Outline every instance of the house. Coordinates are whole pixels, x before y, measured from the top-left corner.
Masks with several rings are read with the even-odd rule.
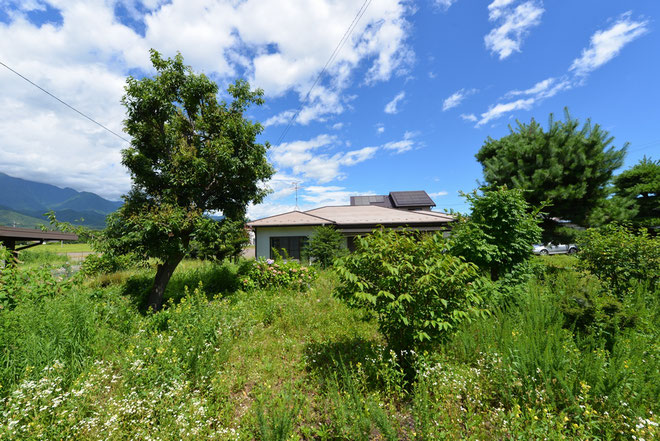
[[[300,259],[300,253],[309,237],[313,234],[315,226],[331,225],[343,234],[345,240],[344,245],[350,250],[354,250],[354,240],[356,236],[367,234],[382,226],[386,228],[408,228],[420,231],[445,231],[454,219],[451,215],[430,211],[430,207],[435,205],[425,192],[420,192],[426,194],[426,199],[421,197],[413,198],[399,197],[391,198],[391,194],[372,201],[363,198],[375,198],[371,196],[359,196],[351,197],[351,205],[343,206],[328,206],[305,211],[293,211],[256,220],[248,223],[255,233],[255,257],[274,258],[273,248],[282,254],[282,249],[291,257]],[[380,204],[391,203],[400,208],[392,208]],[[418,193],[416,192],[392,192],[396,193]]]

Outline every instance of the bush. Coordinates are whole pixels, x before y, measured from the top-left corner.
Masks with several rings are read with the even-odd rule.
[[[81,268],[81,273],[85,276],[90,276],[102,274],[109,274],[128,269],[140,266],[143,267],[148,267],[147,263],[138,259],[133,254],[119,255],[120,256],[109,254],[91,254],[85,258]]]
[[[246,291],[256,289],[276,287],[294,289],[300,291],[306,291],[309,285],[317,276],[313,268],[302,266],[297,260],[287,260],[259,259],[247,268],[241,268],[243,274],[239,274],[243,287]]]
[[[660,281],[660,237],[651,237],[645,229],[635,231],[626,226],[611,224],[598,229],[589,229],[582,236],[578,244],[580,248],[579,258],[581,267],[588,270],[610,286],[616,295],[620,298],[633,291],[636,283],[648,283],[651,290],[657,289]]]
[[[308,243],[305,248],[304,253],[310,258],[319,263],[322,268],[327,268],[332,265],[335,258],[339,257],[343,254],[344,250],[342,245],[343,237],[341,233],[331,226],[320,226],[315,228],[314,233],[310,238]]]
[[[503,187],[495,191],[487,191],[482,195],[472,194],[464,195],[473,209],[469,219],[460,222],[454,229],[451,242],[451,250],[454,255],[462,256],[467,260],[490,272],[492,279],[497,279],[531,257],[532,244],[540,242],[542,230],[539,225],[538,210],[532,211],[525,200],[523,191],[516,189],[509,190]]]
[[[357,251],[336,261],[335,267],[342,284],[335,290],[335,295],[353,307],[362,307],[377,314],[379,327],[391,348],[399,353],[406,350],[418,349],[428,344],[441,340],[461,322],[478,313],[482,300],[478,289],[480,285],[479,272],[476,266],[448,253],[446,240],[439,234],[420,237],[410,232],[397,232],[380,229],[371,235],[357,239]]]

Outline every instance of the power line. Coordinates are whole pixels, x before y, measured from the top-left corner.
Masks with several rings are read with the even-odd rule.
[[[655,140],[657,141],[654,141],[638,145],[636,148],[627,151],[627,154],[628,153],[645,150],[658,146],[660,146],[660,140]]]
[[[21,78],[45,93],[69,108],[90,121],[124,141],[130,144],[130,141],[120,135],[92,118],[56,96],[32,81],[15,70],[11,68],[1,61],[0,60],[0,65],[1,65]]]
[[[318,83],[327,69],[334,61],[351,34],[366,11],[372,0],[365,0],[361,7],[358,11],[356,15],[324,66],[298,107],[297,111],[293,114],[290,120],[280,136],[276,144],[278,145],[282,142],[290,128],[302,110],[312,91]]]

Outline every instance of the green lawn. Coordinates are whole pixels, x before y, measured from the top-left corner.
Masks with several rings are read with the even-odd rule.
[[[91,252],[93,251],[90,245],[86,243],[69,243],[52,242],[37,246],[31,249],[42,251],[48,251],[58,253],[74,253]]]

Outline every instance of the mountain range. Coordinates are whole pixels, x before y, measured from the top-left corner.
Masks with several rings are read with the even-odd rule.
[[[92,228],[103,228],[105,224],[105,217],[110,213],[116,210],[122,205],[122,201],[110,201],[90,192],[80,192],[70,188],[61,188],[50,184],[40,183],[10,176],[0,172],[0,225],[30,228],[48,224],[48,220],[43,215],[50,210],[55,211],[58,220],[86,226]]]

